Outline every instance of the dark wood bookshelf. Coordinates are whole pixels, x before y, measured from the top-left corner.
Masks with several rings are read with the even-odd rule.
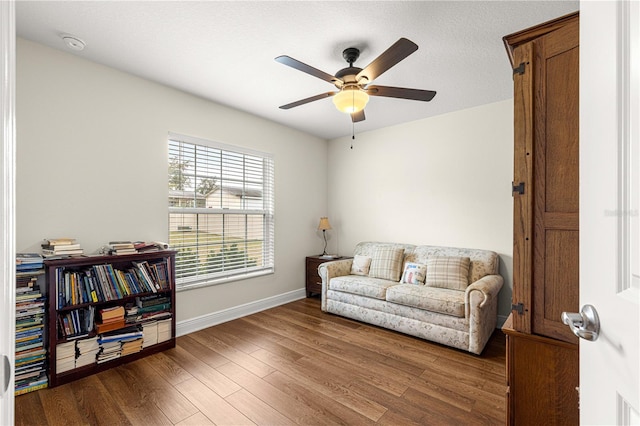
[[[44,261],[46,285],[48,297],[47,306],[47,312],[48,342],[47,346],[49,362],[49,386],[54,387],[145,357],[149,355],[175,347],[176,326],[175,313],[175,251],[168,250],[152,252],[111,256],[82,256]],[[95,337],[98,333],[94,329],[89,331],[87,336],[77,337],[61,337],[58,331],[58,315],[77,309],[83,309],[94,305],[96,317],[100,308],[116,306],[124,306],[128,303],[134,303],[137,297],[142,297],[152,295],[161,295],[170,297],[171,333],[169,340],[154,344],[134,353],[101,363],[94,363],[57,373],[57,345],[61,343]],[[57,269],[62,268],[66,271],[83,271],[96,265],[110,265],[115,269],[125,270],[132,267],[132,262],[144,262],[153,263],[164,262],[167,267],[168,289],[160,289],[156,292],[144,292],[128,295],[112,300],[107,300],[88,303],[80,303],[68,306],[58,307],[57,274]]]

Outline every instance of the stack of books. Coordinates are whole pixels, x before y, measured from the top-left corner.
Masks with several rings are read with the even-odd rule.
[[[133,243],[135,248],[138,253],[142,253],[153,252],[168,249],[169,245],[167,243],[159,242],[160,241],[151,242],[137,241]]]
[[[48,258],[51,257],[64,257],[83,254],[83,250],[74,238],[57,238],[55,239],[47,239],[41,244],[43,256]]]
[[[38,271],[43,269],[43,258],[40,254],[36,253],[17,253],[16,258],[16,272],[31,272]]]
[[[138,339],[133,339],[122,342],[121,356],[125,357],[124,356],[139,352],[143,349],[143,338],[136,338]]]
[[[157,321],[149,321],[142,324],[143,334],[143,348],[149,347],[158,343],[158,325]]]
[[[143,341],[142,346],[143,348],[167,341],[171,338],[172,334],[171,329],[171,317],[167,318],[154,321],[148,321],[142,324],[143,336]]]
[[[125,327],[125,311],[123,306],[115,306],[115,307],[100,309],[99,311],[101,322],[96,323],[96,332],[100,334],[119,329]]]
[[[136,304],[127,306],[125,319],[127,323],[141,323],[163,319],[171,318],[171,300],[169,296],[157,295],[149,295],[149,296],[136,297]]]
[[[134,245],[131,241],[110,241],[109,244],[109,253],[112,255],[120,255],[133,254],[138,253]]]
[[[18,271],[16,275],[16,332],[15,341],[16,345],[15,360],[15,396],[49,386],[46,372],[46,352],[43,341],[45,310],[45,298],[40,291],[36,278],[44,273],[40,270],[30,272]]]
[[[74,369],[76,366],[76,343],[77,342],[73,341],[66,342],[60,343],[56,346],[56,370],[57,374]]]
[[[140,351],[142,348],[143,331],[139,325],[134,325],[115,331],[101,334],[97,341],[100,347],[97,356],[97,363],[101,363],[126,355]]]
[[[98,343],[98,337],[96,336],[91,338],[80,340],[78,340],[76,344],[77,350],[76,368],[96,363],[97,355],[100,349],[100,345]]]
[[[170,340],[172,335],[171,324],[171,319],[158,320],[158,343],[162,343],[162,342]]]
[[[100,348],[95,361],[99,364],[121,357],[121,341],[112,341],[108,342],[100,343]]]

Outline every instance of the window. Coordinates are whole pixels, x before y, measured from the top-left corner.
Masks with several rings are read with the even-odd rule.
[[[169,159],[168,168],[169,244],[176,252],[176,280],[178,289],[211,284],[220,281],[243,278],[273,272],[274,264],[274,203],[273,196],[274,166],[272,155],[171,133],[168,142]]]

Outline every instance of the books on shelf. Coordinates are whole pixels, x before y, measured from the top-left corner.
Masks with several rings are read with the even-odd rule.
[[[148,242],[140,241],[136,241],[138,242],[134,242],[134,246],[138,253],[154,252],[155,251],[165,250],[169,248],[169,244],[162,242],[158,241]]]
[[[70,342],[59,343],[56,347],[56,372],[61,373],[75,368],[76,350],[76,341],[68,341]]]
[[[169,244],[157,241],[150,242],[142,241],[137,241],[133,242],[124,240],[125,241],[110,241],[107,245],[103,246],[102,250],[105,254],[114,255],[121,255],[153,252],[169,249]]]
[[[102,321],[96,324],[96,332],[100,334],[119,329],[125,327],[125,311],[123,306],[117,306],[113,307],[101,309],[100,308],[99,313]]]
[[[77,340],[76,343],[76,352],[77,356],[76,361],[76,368],[79,368],[88,365],[96,363],[97,355],[100,349],[100,345],[98,343],[98,338],[99,337],[95,336],[87,339]]]
[[[16,287],[15,362],[14,377],[15,381],[14,394],[19,395],[48,386],[47,369],[47,357],[44,345],[45,327],[45,308],[46,298],[41,291],[38,282],[38,277],[42,275],[42,258],[39,254],[24,253],[16,255]],[[28,268],[21,268],[21,265],[28,265]]]
[[[57,296],[56,309],[81,304],[102,302],[120,299],[127,296],[148,293],[155,293],[161,290],[170,290],[169,273],[166,259],[153,262],[146,261],[132,262],[131,266],[125,270],[116,269],[110,264],[97,264],[80,270],[57,267],[55,271],[56,292]]]
[[[74,238],[58,238],[56,239],[45,239],[41,245],[42,249],[42,255],[47,258],[52,257],[60,257],[76,255],[83,255],[83,250]]]
[[[109,254],[116,255],[135,254],[137,251],[134,246],[134,244],[130,241],[111,241],[108,245],[109,250]]]
[[[134,325],[112,332],[100,334],[97,341],[100,346],[100,349],[97,354],[97,363],[100,363],[141,351],[143,342],[143,332],[142,327],[138,325]]]
[[[142,324],[143,334],[143,349],[149,346],[154,345],[158,343],[158,325],[157,321],[150,321]]]
[[[171,318],[160,320],[158,322],[158,343],[170,340],[172,336],[171,323]]]
[[[96,324],[96,333],[103,333],[115,330],[117,330],[126,326],[126,323],[124,318],[120,319],[117,319],[113,321],[109,321]]]
[[[95,313],[95,306],[87,306],[89,307],[75,309],[58,313],[58,333],[61,338],[72,339],[87,336],[94,331]]]

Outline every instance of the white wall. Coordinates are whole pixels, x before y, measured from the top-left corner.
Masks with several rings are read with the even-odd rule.
[[[177,320],[180,321],[304,288],[304,255],[318,253],[322,243],[315,231],[320,216],[326,215],[327,147],[325,141],[270,122],[26,40],[17,39],[17,252],[38,251],[42,238],[75,237],[89,254],[111,240],[167,240],[167,133],[171,131],[272,153],[275,159],[276,262],[274,275],[182,292],[177,295]]]
[[[506,282],[500,295],[499,314],[506,317],[510,312],[512,281],[512,209],[511,183],[513,172],[513,100],[509,100],[413,122],[357,135],[351,150],[351,137],[329,141],[329,215],[334,230],[329,232],[332,237],[328,251],[350,254],[359,241],[382,241],[489,249],[497,252],[501,259],[500,270]]]

